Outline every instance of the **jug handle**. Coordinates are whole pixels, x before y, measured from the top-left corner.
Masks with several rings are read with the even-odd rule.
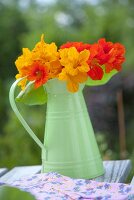
[[[25,77],[21,78],[20,78],[15,81],[12,85],[10,89],[9,96],[9,100],[12,108],[19,120],[23,126],[27,131],[32,138],[43,151],[43,153],[46,153],[46,149],[44,145],[43,144],[34,133],[25,120],[20,113],[16,105],[15,100],[15,90],[19,82],[23,80]]]

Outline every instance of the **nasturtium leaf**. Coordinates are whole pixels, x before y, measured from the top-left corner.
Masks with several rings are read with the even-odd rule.
[[[0,189],[0,200],[35,200],[35,199],[30,193],[22,191],[16,188],[7,186],[1,186]]]
[[[18,96],[16,97],[16,101],[19,102],[29,105],[41,105],[46,103],[47,101],[47,94],[43,86],[39,87],[40,88],[35,89],[33,83],[31,82],[29,82],[24,90],[20,92]]]
[[[109,73],[104,73],[102,80],[92,80],[89,76],[87,82],[86,81],[86,85],[91,86],[97,86],[105,84],[109,81],[112,77],[113,76],[117,73],[118,73],[118,71],[114,69],[115,70],[113,70]]]

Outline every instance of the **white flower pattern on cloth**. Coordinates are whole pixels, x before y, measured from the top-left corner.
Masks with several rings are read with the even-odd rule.
[[[78,200],[80,199],[85,200],[87,199],[92,200],[134,200],[134,187],[126,184],[118,183],[114,183],[98,182],[93,180],[77,179],[70,178],[66,176],[64,176],[54,172],[49,172],[51,173],[34,174],[36,175],[27,176],[13,182],[10,186],[13,186],[25,191],[29,192],[34,195],[37,200]]]

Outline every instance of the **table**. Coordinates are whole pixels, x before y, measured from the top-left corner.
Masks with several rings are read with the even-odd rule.
[[[129,160],[118,160],[114,161],[103,161],[103,163],[105,170],[105,174],[102,176],[95,178],[96,181],[104,182],[120,182],[124,183],[126,180],[129,174],[132,167],[131,161]],[[0,181],[4,182],[8,184],[12,183],[13,181],[18,179],[26,175],[34,174],[39,173],[40,173],[41,169],[41,166],[39,165],[37,166],[27,166],[15,167],[9,171],[5,168],[0,169]],[[131,183],[132,184],[134,185],[134,177]]]

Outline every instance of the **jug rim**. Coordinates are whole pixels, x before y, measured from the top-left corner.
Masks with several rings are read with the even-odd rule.
[[[85,85],[85,83],[83,84],[84,83],[79,84],[79,90],[77,92],[73,93],[69,91],[68,91],[66,82],[65,81],[61,81],[57,79],[59,78],[52,78],[54,79],[50,79],[47,83],[42,86],[46,89],[47,93],[56,94],[54,93],[59,94],[65,93],[68,94],[75,94],[79,92],[80,91],[82,91]]]

